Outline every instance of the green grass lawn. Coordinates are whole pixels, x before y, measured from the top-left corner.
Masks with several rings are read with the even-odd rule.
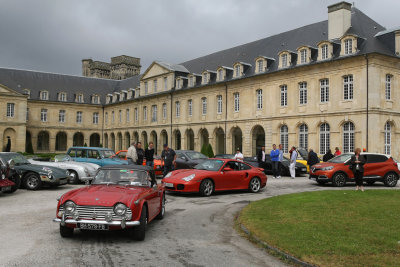
[[[256,236],[267,243],[304,261],[322,266],[400,266],[400,190],[368,190],[364,192],[344,190],[346,191],[323,191],[294,194],[275,197],[253,202],[244,209],[239,216],[238,220]]]

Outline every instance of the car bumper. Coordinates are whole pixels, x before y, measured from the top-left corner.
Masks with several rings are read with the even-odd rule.
[[[200,182],[192,183],[175,183],[163,182],[163,183],[165,186],[165,190],[175,192],[199,192],[199,187],[201,180]]]
[[[42,182],[49,184],[56,185],[63,185],[68,183],[68,181],[69,177],[60,178],[52,179],[43,179],[43,177],[41,177]]]
[[[59,223],[63,226],[68,225],[75,225],[75,228],[78,223],[95,224],[99,224],[111,226],[123,229],[127,227],[139,226],[140,225],[140,221],[127,221],[123,220],[119,221],[113,221],[109,222],[104,220],[84,220],[86,219],[78,220],[72,219],[54,218],[52,222]]]

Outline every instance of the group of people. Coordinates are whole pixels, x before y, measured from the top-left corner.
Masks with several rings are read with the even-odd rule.
[[[127,155],[128,164],[143,165],[144,159],[146,160],[146,166],[154,167],[154,161],[155,151],[153,142],[149,142],[148,146],[144,151],[142,148],[141,142],[132,142],[130,147],[128,148]],[[176,165],[176,154],[173,149],[169,148],[167,144],[164,144],[163,149],[161,156],[161,165],[164,166],[163,172],[163,176],[164,176],[174,169]]]
[[[273,144],[273,148],[270,153],[271,162],[272,166],[273,178],[275,179],[279,179],[281,178],[281,174],[283,157],[283,151],[282,144],[279,144],[278,149],[276,145],[277,144]],[[291,178],[295,179],[295,164],[297,157],[297,152],[295,148],[293,147],[290,152],[290,165],[289,169],[290,169]],[[266,155],[265,148],[263,145],[257,156],[257,160],[260,168],[264,168],[266,163]],[[292,164],[292,159],[294,160],[294,164]]]

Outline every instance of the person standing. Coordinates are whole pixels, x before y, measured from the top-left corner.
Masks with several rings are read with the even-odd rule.
[[[5,152],[10,152],[11,150],[11,140],[10,136],[7,136],[7,142],[5,150]]]
[[[310,149],[309,152],[308,156],[307,163],[310,167],[315,164],[319,163],[320,161],[317,154],[312,150],[314,149]]]
[[[257,155],[258,167],[265,169],[265,148],[266,147],[262,146],[260,151],[259,151]]]
[[[146,166],[154,167],[154,156],[155,152],[153,142],[149,142],[149,146],[145,150]]]
[[[283,148],[282,144],[279,144],[279,155],[278,170],[278,178],[281,178],[282,163],[283,161]]]
[[[137,158],[138,158],[136,148],[136,142],[132,142],[130,147],[128,149],[127,154],[127,158],[128,164],[136,164]]]
[[[360,148],[356,148],[354,153],[356,153],[351,157],[350,162],[350,167],[354,175],[355,180],[356,184],[356,190],[362,189],[360,191],[364,191],[363,181],[364,169],[365,160],[364,156],[360,155],[361,151],[361,149]]]
[[[331,149],[329,149],[325,155],[323,157],[323,162],[326,162],[333,158],[334,156],[331,151]]]
[[[290,159],[290,166],[289,166],[291,178],[294,179],[296,174],[295,171],[296,162],[297,158],[297,154],[296,147],[293,146],[291,150],[292,150],[292,151]]]
[[[141,146],[141,142],[138,142],[137,145],[137,150],[136,148],[137,154],[137,165],[143,165],[144,155],[144,151]]]
[[[163,149],[161,156],[161,165],[164,165],[163,177],[164,177],[170,172],[173,170],[176,163],[176,154],[174,150],[169,148],[167,144],[164,144]]]
[[[278,178],[278,174],[279,158],[279,151],[276,147],[276,144],[273,144],[273,148],[270,153],[271,161],[272,164],[273,178]]]
[[[335,149],[334,157],[335,155],[335,157],[341,155],[341,152],[337,146]]]
[[[241,153],[239,148],[238,147],[234,158],[235,158],[236,160],[243,161],[244,157],[242,153]]]

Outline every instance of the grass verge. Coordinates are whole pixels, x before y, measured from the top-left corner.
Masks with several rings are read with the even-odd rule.
[[[322,266],[399,266],[400,258],[400,190],[368,190],[364,192],[347,190],[345,191],[325,191],[294,194],[275,197],[253,202],[243,209],[238,218],[238,222],[242,224],[254,235],[268,244],[298,258],[303,261]]]

